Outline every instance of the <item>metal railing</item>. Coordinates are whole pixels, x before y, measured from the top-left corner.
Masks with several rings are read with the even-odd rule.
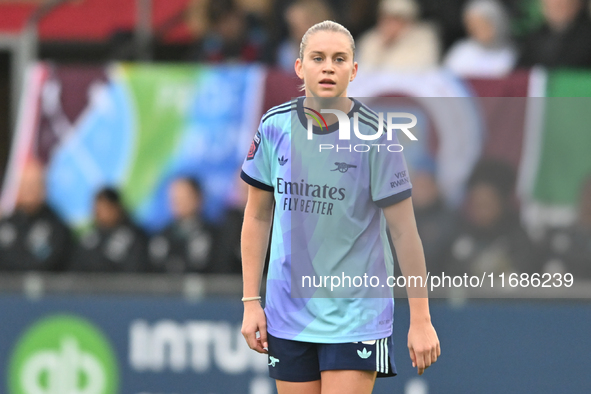
[[[0,272],[0,294],[20,294],[32,299],[37,299],[47,295],[75,296],[92,295],[110,295],[123,296],[144,295],[164,297],[169,296],[183,297],[189,300],[197,300],[207,297],[229,297],[240,299],[242,292],[242,279],[240,275],[205,274],[105,273],[51,273],[29,272],[24,273]],[[429,298],[446,300],[452,303],[461,303],[469,300],[484,299],[501,299],[508,300],[533,299],[549,301],[578,299],[591,303],[591,281],[576,278],[572,287],[512,287],[507,284],[503,287],[440,287],[429,291]],[[407,298],[406,289],[394,287],[395,298]]]
[[[159,274],[145,273],[139,274],[115,273],[43,273],[37,272],[17,273],[1,272],[0,277],[0,294],[20,294],[32,299],[37,299],[47,295],[65,295],[70,296],[93,295],[119,295],[179,296],[191,300],[196,300],[206,297],[232,297],[239,299],[242,293],[242,279],[240,275],[225,275],[213,274],[209,275],[189,274]]]

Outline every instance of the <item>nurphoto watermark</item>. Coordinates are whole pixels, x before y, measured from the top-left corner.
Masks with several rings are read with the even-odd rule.
[[[417,125],[417,118],[414,114],[406,112],[387,112],[385,117],[386,119],[386,124],[384,124],[384,112],[377,112],[377,127],[374,134],[365,134],[361,133],[359,125],[360,117],[362,122],[367,122],[372,120],[366,114],[356,111],[353,115],[353,131],[357,139],[364,141],[377,141],[385,132],[388,141],[393,141],[394,130],[401,130],[411,141],[417,141],[416,137],[409,129]],[[321,109],[320,112],[308,107],[304,108],[309,111],[305,113],[311,117],[307,122],[307,140],[313,140],[313,133],[314,121],[318,124],[321,129],[328,129],[328,125],[322,114],[333,114],[337,117],[339,128],[338,127],[339,140],[344,141],[351,141],[351,124],[349,116],[345,112],[335,109]],[[343,151],[367,152],[372,149],[376,149],[378,152],[382,149],[391,152],[402,152],[403,146],[397,143],[391,144],[362,144],[337,145],[331,144],[319,144],[319,152],[332,150]],[[406,119],[411,121],[409,122],[401,123],[393,121],[396,119]]]

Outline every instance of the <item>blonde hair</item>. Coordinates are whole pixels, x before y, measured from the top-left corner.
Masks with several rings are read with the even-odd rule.
[[[300,44],[299,59],[303,62],[303,56],[306,45],[307,46],[309,38],[314,34],[320,31],[325,31],[341,33],[346,35],[350,41],[351,47],[353,54],[353,59],[355,55],[355,43],[353,38],[349,30],[342,25],[336,22],[328,20],[324,21],[316,24],[309,28],[303,36]]]

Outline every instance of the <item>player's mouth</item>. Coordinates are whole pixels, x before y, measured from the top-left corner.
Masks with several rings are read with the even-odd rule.
[[[336,85],[336,82],[334,80],[327,78],[320,80],[319,85],[324,88],[331,88]]]

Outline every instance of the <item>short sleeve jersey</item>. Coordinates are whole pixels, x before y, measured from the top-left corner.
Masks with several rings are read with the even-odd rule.
[[[395,133],[382,133],[383,128],[378,129],[379,117],[359,101],[352,99],[352,107],[347,116],[350,123],[350,139],[344,141],[339,132],[339,122],[328,125],[316,115],[317,125],[310,124],[306,115],[311,109],[304,107],[304,98],[300,97],[268,111],[263,117],[242,168],[241,176],[249,185],[274,193],[275,205],[265,307],[269,334],[280,338],[319,343],[338,343],[372,340],[388,337],[392,332],[394,300],[385,280],[393,273],[393,256],[388,242],[385,219],[381,209],[410,197],[411,187],[405,161]],[[358,139],[354,130],[364,135],[378,135],[376,140]]]

